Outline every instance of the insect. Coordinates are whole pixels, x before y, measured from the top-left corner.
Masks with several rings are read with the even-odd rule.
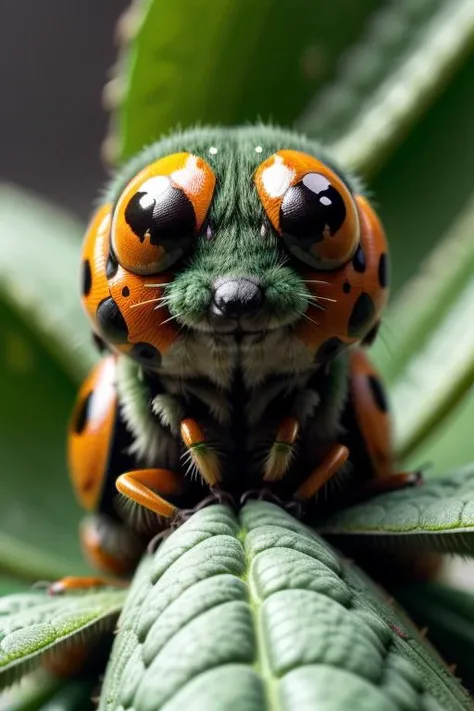
[[[133,569],[150,535],[169,525],[182,509],[192,508],[211,491],[238,497],[250,490],[266,489],[280,498],[313,504],[323,491],[327,500],[352,483],[393,487],[410,483],[410,475],[396,474],[390,436],[390,419],[383,387],[363,348],[375,335],[388,295],[389,261],[387,243],[379,219],[356,181],[341,171],[317,144],[291,132],[256,125],[243,128],[189,130],[157,142],[128,164],[112,183],[86,231],[82,260],[82,300],[103,357],[80,389],[69,431],[69,460],[72,479],[79,501],[90,512],[81,529],[82,543],[92,563],[110,573],[123,576]]]

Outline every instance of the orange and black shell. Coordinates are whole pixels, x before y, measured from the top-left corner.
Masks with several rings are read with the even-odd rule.
[[[260,166],[255,175],[256,186],[267,215],[277,233],[285,238],[282,217],[284,202],[289,192],[301,184],[302,178],[309,174],[321,176],[339,200],[344,202],[344,218],[336,231],[324,234],[323,238],[312,246],[317,259],[321,260],[322,268],[313,270],[307,267],[299,271],[310,294],[315,297],[294,332],[315,354],[316,361],[324,362],[334,357],[346,347],[364,341],[377,325],[388,298],[389,272],[388,248],[383,228],[375,212],[366,198],[358,193],[354,195],[340,177],[330,168],[312,156],[293,151],[280,151]],[[265,171],[274,170],[275,166],[287,172],[287,184],[279,175],[276,188],[265,183]]]
[[[162,356],[178,338],[178,329],[162,299],[165,287],[174,279],[174,272],[167,268],[171,250],[183,250],[181,231],[189,241],[202,229],[212,198],[215,185],[215,175],[204,160],[188,153],[178,153],[158,160],[143,169],[127,186],[116,205],[106,204],[97,210],[88,227],[83,247],[82,278],[82,294],[83,304],[96,334],[116,350],[129,355],[142,364],[154,368],[159,367]],[[155,242],[153,233],[146,229],[140,230],[140,225],[133,231],[130,225],[130,211],[136,196],[140,194],[140,185],[153,184],[154,189],[161,190],[163,186],[156,181],[166,181],[164,193],[168,203],[168,212],[173,218],[173,224],[166,225],[169,238],[162,243]]]
[[[88,511],[100,511],[113,516],[112,498],[116,495],[114,487],[115,478],[121,472],[131,468],[132,462],[125,452],[130,437],[120,420],[116,387],[116,356],[108,355],[95,366],[80,388],[70,422],[68,435],[68,466],[74,490],[81,505]]]
[[[351,350],[349,364],[349,384],[348,403],[342,419],[342,425],[346,433],[347,443],[351,452],[351,460],[357,471],[371,473],[378,477],[389,477],[395,470],[395,464],[393,452],[392,430],[388,399],[385,393],[383,384],[378,373],[370,361],[365,351],[360,348]]]

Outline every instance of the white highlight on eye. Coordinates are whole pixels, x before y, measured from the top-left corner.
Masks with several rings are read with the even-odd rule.
[[[302,181],[305,186],[313,192],[317,194],[321,192],[326,191],[331,185],[330,181],[324,176],[318,173],[308,173],[303,177]]]
[[[201,192],[205,182],[205,171],[198,166],[198,158],[191,154],[187,159],[184,167],[175,171],[171,174],[172,181],[186,192],[197,195]]]
[[[324,196],[322,196],[319,201],[320,201],[320,203],[326,206],[328,206],[332,204],[332,202],[328,197]]]
[[[281,156],[275,155],[274,158],[274,164],[263,171],[261,177],[264,189],[270,198],[277,198],[283,196],[290,186],[295,175],[295,171],[285,165]]]
[[[254,150],[255,150],[255,152],[259,154],[263,152],[263,147],[259,145],[257,146],[256,146]]]
[[[149,207],[155,203],[155,199],[169,189],[170,184],[169,177],[159,175],[150,178],[143,183],[139,188],[137,192],[144,193],[140,198],[139,203],[142,208],[145,209]]]
[[[211,146],[208,151],[210,155],[216,155],[218,152],[218,148],[214,146]]]

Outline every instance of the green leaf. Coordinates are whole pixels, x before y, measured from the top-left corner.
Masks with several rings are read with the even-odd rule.
[[[474,118],[474,103],[470,99],[472,92],[472,78],[474,70],[474,51],[446,89],[422,119],[416,123],[411,132],[384,166],[382,171],[370,180],[369,188],[387,233],[390,244],[392,267],[392,291],[393,295],[415,272],[437,243],[444,238],[471,197],[473,188],[471,162],[469,152],[466,148],[470,143]],[[396,330],[393,335],[387,332],[387,340],[391,350],[397,349]],[[448,175],[456,177],[452,180],[443,178]]]
[[[429,0],[419,3],[408,0],[391,0],[374,14],[360,42],[350,49],[342,62],[337,79],[311,104],[297,123],[298,128],[309,134],[328,141],[336,157],[353,170],[366,174],[381,163],[390,149],[396,144],[449,80],[472,48],[474,36],[474,18],[471,0],[459,0],[454,4],[449,0]]]
[[[16,685],[0,694],[0,711],[36,711],[43,708],[44,704],[57,693],[62,683],[53,678],[44,671],[39,670],[24,679],[20,685]]]
[[[456,665],[456,673],[470,690],[474,690],[474,595],[466,590],[460,590],[438,583],[425,583],[427,584],[409,585],[397,588],[395,592],[398,601],[404,606],[420,627],[427,629],[427,637],[450,664]]]
[[[338,542],[339,546],[364,546],[365,550],[372,548],[406,551],[407,553],[417,550],[474,555],[474,465],[444,477],[428,479],[419,487],[411,487],[377,496],[367,501],[335,513],[316,528],[320,533]]]
[[[114,110],[114,132],[117,143],[116,152],[122,160],[132,156],[145,145],[178,126],[185,127],[197,123],[235,124],[259,120],[288,124],[294,119],[321,85],[332,77],[338,59],[346,47],[359,37],[368,13],[378,4],[376,0],[334,0],[330,5],[309,3],[305,0],[239,0],[197,0],[193,2],[186,0],[148,0],[135,4],[121,25],[121,35],[126,45],[117,66],[117,75],[106,90],[106,101]]]
[[[83,376],[96,359],[90,337],[90,330],[80,304],[79,276],[80,264],[80,239],[84,227],[57,207],[37,198],[22,190],[6,184],[0,184],[0,297],[38,334],[47,348],[75,378]]]
[[[0,689],[9,686],[39,665],[45,655],[67,654],[67,649],[77,643],[81,644],[112,630],[124,602],[126,591],[122,589],[107,588],[52,596],[46,591],[39,590],[7,596],[0,598]]]
[[[0,567],[31,580],[40,578],[53,579],[62,575],[87,571],[78,544],[79,507],[75,503],[66,467],[66,429],[75,396],[75,381],[95,360],[86,319],[81,310],[79,292],[79,235],[83,232],[79,224],[56,208],[16,188],[3,184],[0,188],[0,368],[3,376],[0,408]]]
[[[263,502],[248,502],[238,517],[224,506],[212,506],[197,513],[163,543],[155,555],[145,558],[137,573],[119,622],[119,630],[106,674],[99,708],[110,711],[127,708],[143,711],[193,709],[249,711],[267,709],[355,708],[365,711],[468,709],[470,703],[459,685],[408,621],[386,603],[376,588],[350,564],[342,560],[325,542],[276,506]]]
[[[0,301],[0,370],[2,374],[2,396],[0,400],[0,466],[2,473],[0,480],[0,565],[2,569],[33,581],[39,579],[53,579],[66,575],[87,572],[78,544],[78,526],[81,512],[74,498],[66,467],[66,428],[75,396],[75,388],[70,379],[52,359],[45,347],[12,310]]]
[[[41,707],[40,711],[95,711],[96,705],[92,698],[93,692],[96,685],[87,680],[70,681],[66,684],[50,699]]]
[[[397,332],[396,349],[390,351],[380,342],[374,349],[376,362],[391,386],[391,398],[395,419],[397,446],[400,457],[408,456],[454,408],[474,381],[474,331],[466,326],[471,320],[474,299],[474,195],[460,215],[444,241],[436,247],[417,275],[405,286],[389,309],[384,321],[389,332]]]

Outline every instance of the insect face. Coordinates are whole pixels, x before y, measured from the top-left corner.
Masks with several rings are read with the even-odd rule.
[[[269,128],[251,127],[244,129],[213,129],[188,132],[155,144],[134,161],[112,187],[107,204],[100,209],[91,224],[84,247],[83,302],[97,332],[108,343],[151,368],[162,368],[163,357],[178,340],[202,337],[232,344],[258,337],[260,342],[273,332],[284,333],[288,344],[299,343],[310,360],[325,361],[350,344],[361,341],[377,321],[387,298],[387,253],[383,231],[372,208],[324,158],[319,147],[293,134]],[[274,353],[274,367],[278,371],[278,353]]]

